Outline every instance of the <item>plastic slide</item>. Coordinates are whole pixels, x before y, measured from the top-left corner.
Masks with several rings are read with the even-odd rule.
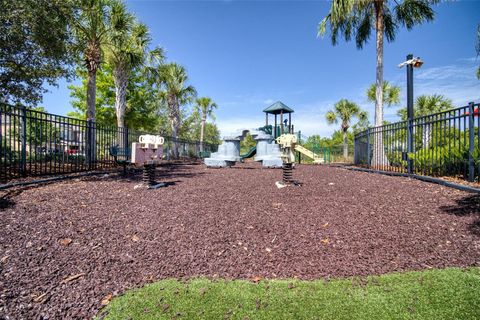
[[[240,155],[241,159],[249,158],[254,156],[256,153],[256,146],[253,147],[248,151],[244,154]]]
[[[325,163],[325,162],[324,158],[317,156],[315,153],[300,145],[296,145],[295,147],[295,151],[297,151],[313,160],[313,163],[318,164]]]

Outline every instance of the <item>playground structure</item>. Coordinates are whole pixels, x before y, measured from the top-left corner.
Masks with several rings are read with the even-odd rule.
[[[155,180],[155,169],[162,158],[163,150],[164,138],[160,136],[150,135],[141,135],[139,138],[139,142],[132,143],[132,152],[131,163],[143,167],[142,180],[144,184],[148,186],[149,189],[156,189],[165,186],[165,183],[157,183]]]
[[[275,168],[283,168],[282,153],[276,139],[285,134],[294,135],[294,127],[291,121],[291,114],[295,111],[279,101],[278,101],[262,111],[266,114],[265,126],[257,129],[249,129],[241,130],[232,135],[224,137],[222,144],[219,147],[217,152],[211,154],[211,157],[204,160],[207,167],[230,167],[243,159],[253,157],[255,161],[262,162],[262,167]],[[251,148],[246,154],[240,155],[240,143],[245,137],[248,132],[257,143],[256,146]],[[318,157],[315,153],[300,145],[296,145],[294,150],[312,159],[315,164],[324,163],[324,158]],[[274,125],[269,125],[269,114],[274,115]],[[288,114],[288,119],[283,118]],[[278,117],[280,121],[277,123]]]

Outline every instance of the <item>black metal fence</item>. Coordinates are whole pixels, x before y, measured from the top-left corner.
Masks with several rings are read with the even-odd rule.
[[[110,168],[116,165],[109,151],[110,147],[118,145],[128,146],[137,141],[140,135],[149,133],[122,128],[97,124],[93,122],[46,113],[20,106],[13,106],[5,104],[0,104],[0,181],[6,181],[19,177],[62,174]],[[178,145],[178,153],[180,158],[198,158],[216,150],[217,145],[204,143],[203,152],[200,154],[200,143],[196,141],[190,141],[165,137],[164,152],[164,158],[170,161],[174,144]]]
[[[355,135],[355,144],[354,161],[356,165],[377,170],[432,176],[450,177],[479,182],[480,170],[480,104],[471,103],[466,106],[425,116],[417,117],[410,121],[404,121],[368,129]]]

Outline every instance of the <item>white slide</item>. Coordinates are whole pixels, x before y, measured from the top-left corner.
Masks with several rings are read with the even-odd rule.
[[[312,159],[314,164],[318,164],[325,163],[324,158],[317,156],[315,153],[300,145],[296,145],[295,147],[295,151],[297,151],[306,156]]]

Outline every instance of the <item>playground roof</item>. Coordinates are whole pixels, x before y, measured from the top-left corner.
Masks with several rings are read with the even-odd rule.
[[[267,108],[263,110],[263,112],[271,114],[279,114],[283,112],[284,113],[292,113],[295,111],[281,102],[279,101],[278,101],[276,102]]]

